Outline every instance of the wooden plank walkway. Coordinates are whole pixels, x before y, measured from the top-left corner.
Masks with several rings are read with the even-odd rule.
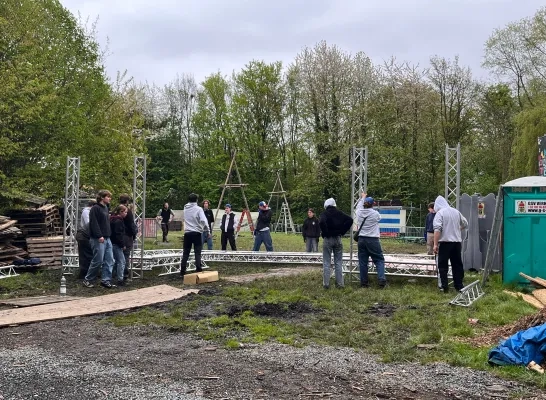
[[[83,297],[71,296],[66,296],[52,295],[50,296],[42,296],[26,297],[18,298],[4,299],[0,300],[0,304],[12,306],[17,307],[24,307],[55,303],[83,299]]]
[[[130,309],[177,299],[192,293],[197,293],[200,291],[195,289],[185,290],[166,285],[159,285],[151,287],[134,290],[125,291],[107,295],[91,297],[60,303],[48,304],[9,310],[0,311],[0,327],[5,326],[60,319],[97,314]]]

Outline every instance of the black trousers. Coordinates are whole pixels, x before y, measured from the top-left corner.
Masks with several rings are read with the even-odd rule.
[[[451,263],[454,286],[457,291],[464,287],[463,283],[464,271],[461,252],[462,252],[462,247],[461,242],[439,242],[438,259],[438,268],[442,287],[445,291],[448,287],[448,261],[452,262]]]
[[[227,250],[227,242],[229,241],[230,246],[232,251],[236,251],[237,250],[236,245],[234,233],[234,231],[230,231],[226,232],[222,231],[221,234],[221,250]]]
[[[79,267],[79,279],[84,279],[88,271],[91,261],[93,257],[93,252],[90,243],[89,239],[84,239],[82,240],[78,240],[78,245]]]
[[[185,275],[187,268],[187,261],[188,261],[192,246],[193,244],[195,258],[196,272],[202,272],[201,259],[201,255],[203,243],[202,242],[202,233],[198,232],[187,232],[184,234],[183,253],[181,264],[181,275]]]
[[[169,224],[167,223],[161,223],[161,227],[163,235],[163,242],[166,242],[167,240],[167,236],[169,232]]]

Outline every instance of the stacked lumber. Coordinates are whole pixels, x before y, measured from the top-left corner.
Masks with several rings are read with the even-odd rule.
[[[22,249],[12,245],[12,241],[18,236],[21,235],[21,231],[15,226],[17,221],[5,216],[0,216],[0,266],[11,265],[14,259],[27,256],[27,252]]]
[[[532,305],[538,309],[542,309],[546,307],[546,280],[539,277],[532,277],[520,272],[519,275],[524,278],[531,282],[537,289],[533,291],[531,295],[521,293],[517,293],[504,290],[504,292],[515,297],[519,297],[528,303]]]
[[[28,237],[26,239],[26,243],[29,255],[32,258],[39,258],[41,262],[38,266],[44,269],[56,269],[61,268],[62,264],[63,244],[63,236],[53,236],[51,237],[34,237],[36,238]]]
[[[16,226],[21,230],[24,236],[31,237],[56,236],[62,235],[62,225],[59,210],[57,206],[53,204],[48,204],[35,208],[30,208],[14,210],[9,211],[8,214],[11,218],[17,220]]]

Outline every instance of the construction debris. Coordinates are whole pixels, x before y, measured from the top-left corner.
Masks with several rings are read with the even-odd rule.
[[[33,238],[27,237],[26,240],[29,256],[33,258],[39,258],[41,262],[40,267],[47,269],[56,269],[61,268],[62,264],[63,242],[63,236],[55,236],[51,237],[43,237]]]
[[[538,309],[543,309],[545,306],[541,301],[534,297],[534,296],[517,292],[511,292],[507,290],[503,290],[503,292],[517,298],[521,298],[525,301]]]
[[[5,216],[0,216],[0,266],[4,266],[11,265],[14,259],[27,256],[27,252],[25,250],[15,246],[12,243],[16,238],[22,234],[21,230],[15,226],[17,221]]]
[[[540,287],[546,288],[546,280],[541,278],[537,277],[534,278],[525,274],[521,272],[520,271],[519,275],[533,283],[537,286]]]
[[[16,226],[21,230],[24,236],[31,237],[54,236],[62,235],[62,226],[61,219],[58,207],[52,203],[35,208],[29,208],[9,211],[8,214],[10,218],[17,220]]]

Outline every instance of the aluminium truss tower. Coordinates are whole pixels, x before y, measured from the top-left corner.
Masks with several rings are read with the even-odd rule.
[[[460,143],[458,143],[456,148],[450,148],[446,143],[445,152],[445,198],[449,205],[459,210],[460,192],[460,162],[461,158],[460,151]]]
[[[363,191],[367,191],[368,154],[368,149],[367,146],[362,148],[353,147],[351,150],[351,161],[352,183],[352,195],[351,199],[352,209],[352,216],[356,224],[356,206],[360,198]],[[351,260],[350,265],[353,266],[352,260],[353,254],[354,241],[352,237],[352,233],[351,231],[350,240],[350,254]]]
[[[138,230],[135,247],[132,251],[131,262],[129,268],[131,279],[143,277],[144,252],[145,228],[146,187],[146,156],[144,155],[134,156],[133,187],[134,217]],[[133,267],[135,260],[138,260],[139,269],[137,272]]]
[[[71,274],[71,268],[78,267],[77,257],[78,253],[77,249],[76,232],[78,228],[78,211],[80,168],[80,157],[67,157],[64,206],[63,243],[63,249],[62,262],[63,274]]]

